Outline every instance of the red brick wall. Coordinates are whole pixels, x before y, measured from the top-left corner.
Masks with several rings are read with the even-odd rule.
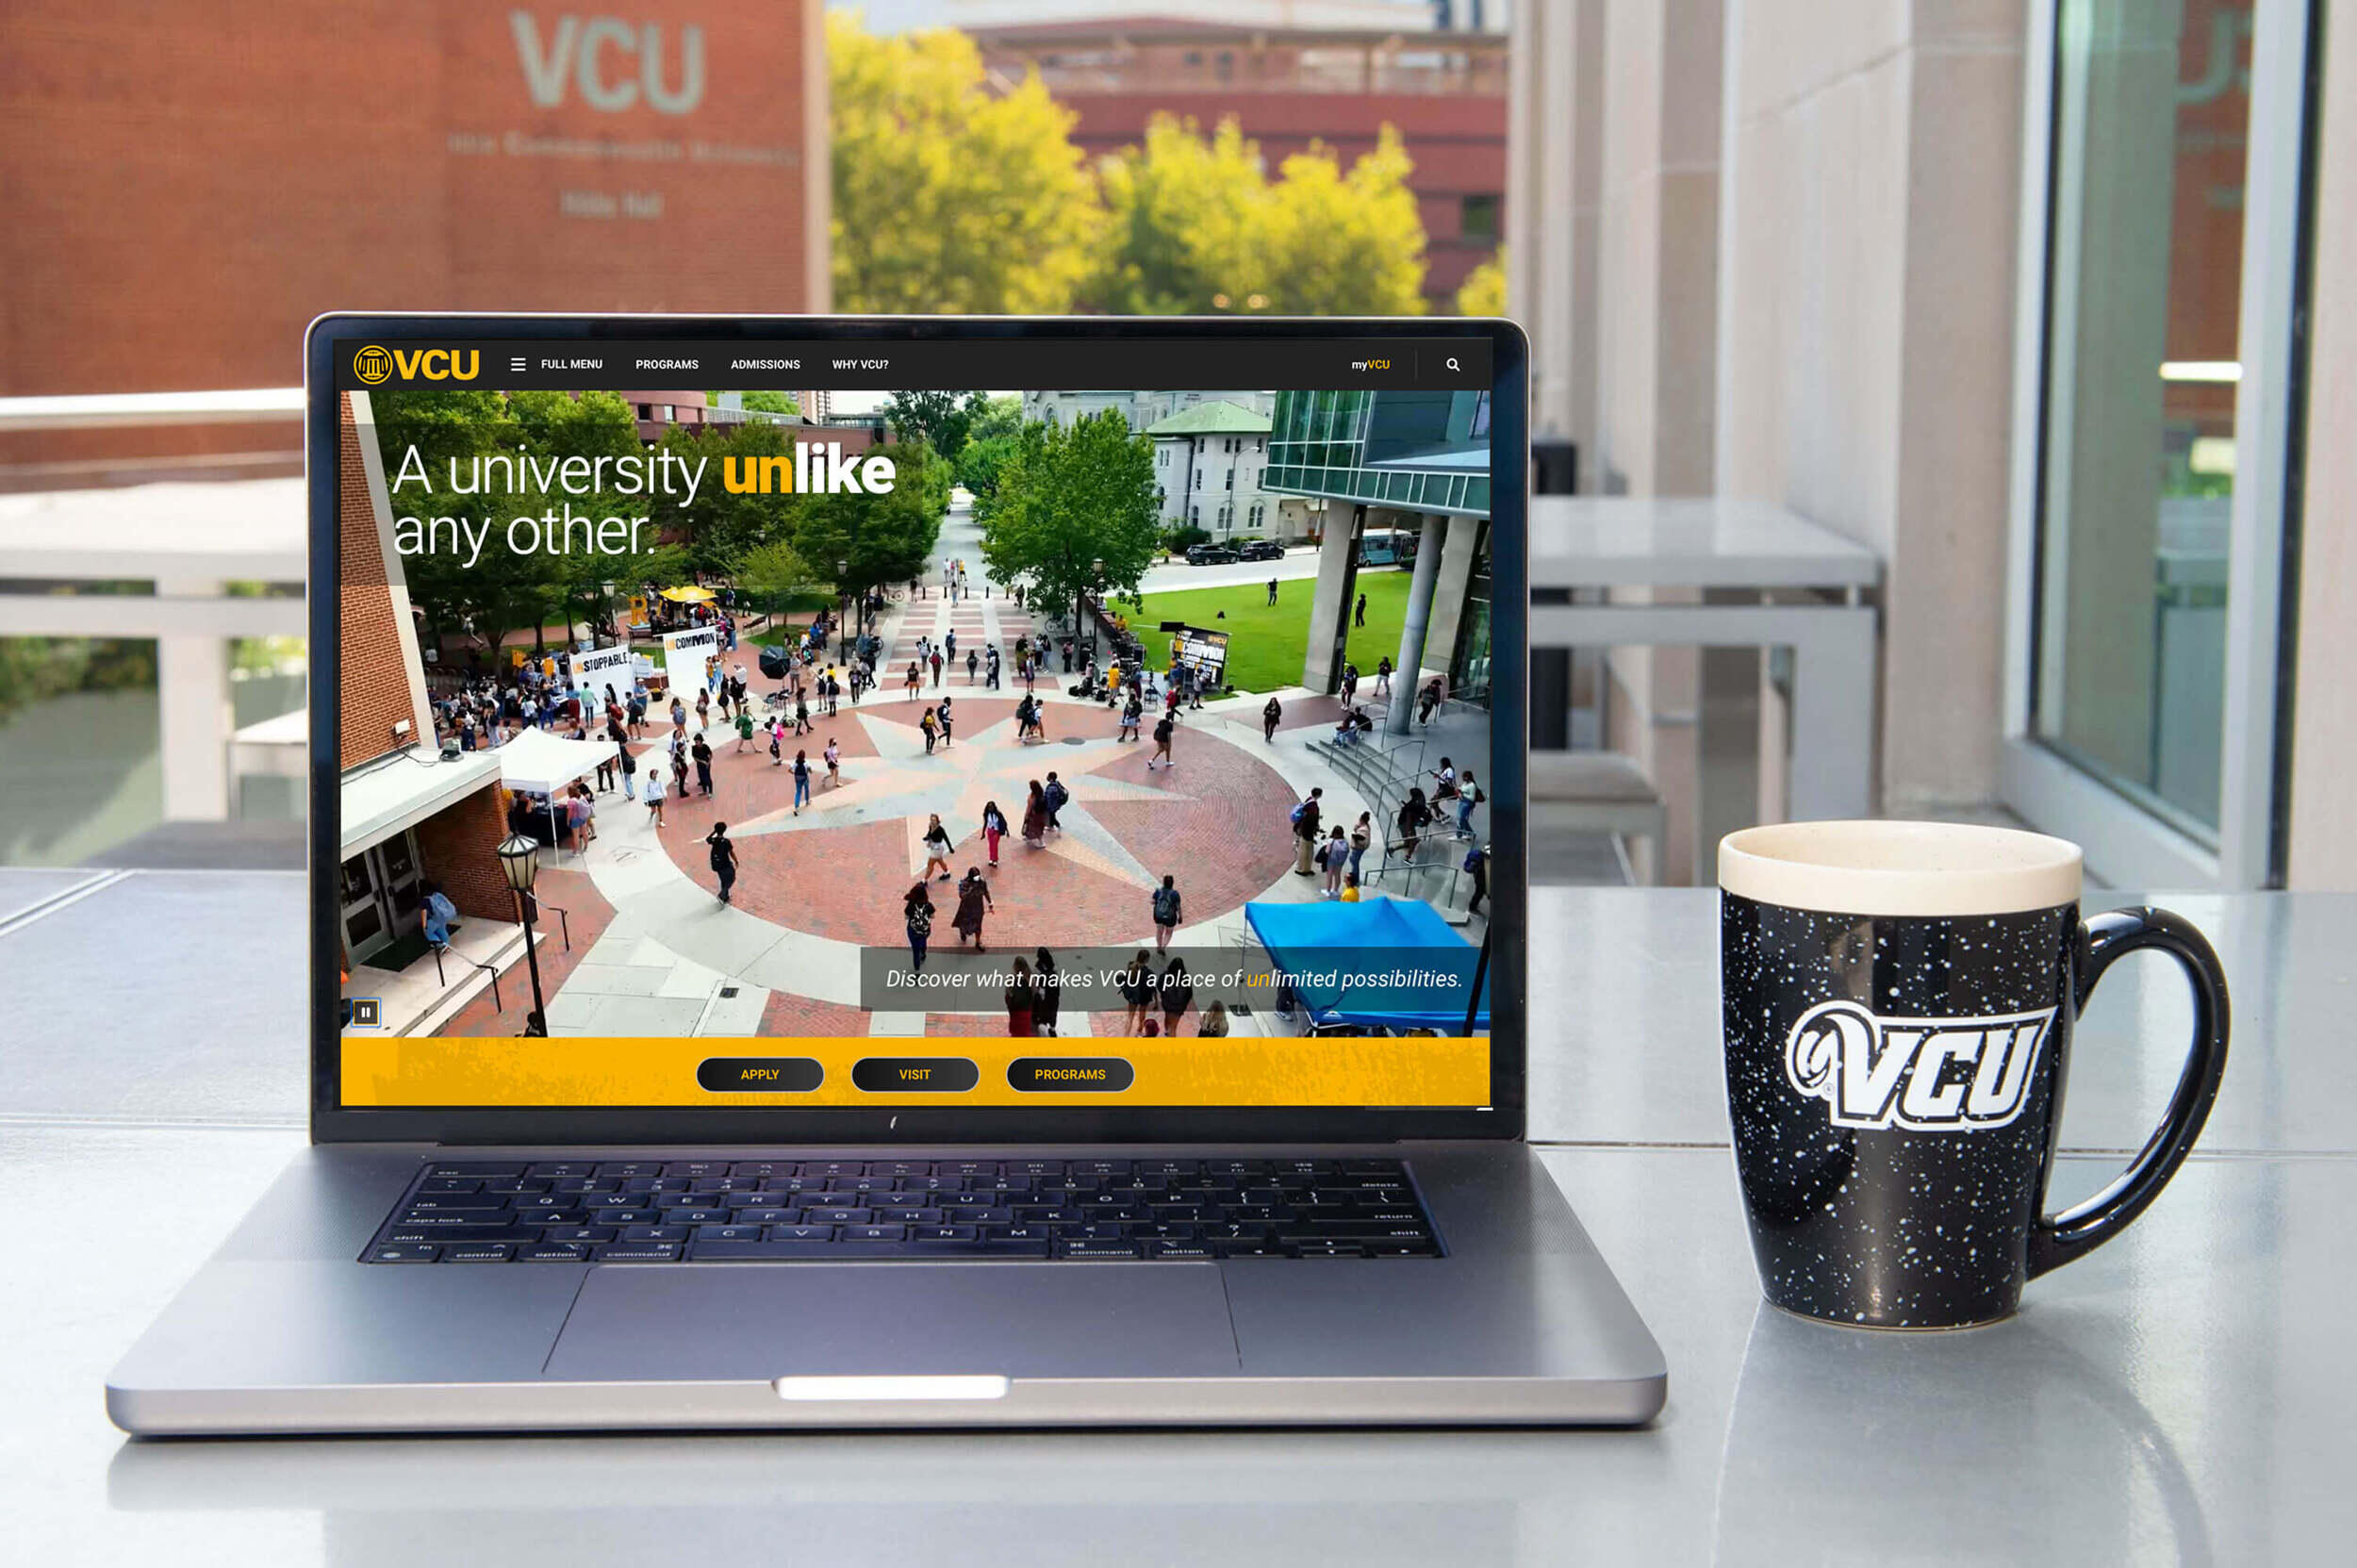
[[[639,0],[621,9],[553,0],[81,0],[0,8],[0,396],[290,386],[300,382],[303,330],[328,310],[804,311],[819,302],[805,263],[812,185],[827,161],[804,106],[823,101],[823,48],[815,48],[816,1]],[[705,73],[702,98],[684,113],[664,113],[647,100],[637,50],[601,41],[594,78],[636,99],[610,111],[585,101],[579,58],[554,48],[606,14],[658,29],[664,84],[682,88],[685,28],[701,28]],[[0,436],[0,465],[62,456],[117,433]],[[536,95],[510,22],[528,15],[547,75]],[[293,427],[254,426],[237,449],[299,445]],[[202,450],[222,433],[197,432],[171,450]],[[647,156],[588,157],[607,142]]]
[[[431,741],[431,723],[413,713],[399,625],[390,593],[350,396],[341,397],[338,519],[340,565],[343,585],[339,604],[339,766],[346,770],[412,741]],[[391,728],[401,718],[411,721],[411,734],[397,738]]]
[[[496,848],[505,835],[501,785],[487,782],[485,786],[416,825],[414,829],[425,875],[438,883],[462,914],[484,918],[514,920],[514,901],[496,858]]]

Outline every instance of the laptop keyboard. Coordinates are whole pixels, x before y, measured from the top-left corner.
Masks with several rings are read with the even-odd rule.
[[[423,1166],[362,1257],[374,1263],[662,1263],[970,1259],[1205,1261],[1228,1258],[1405,1258],[1440,1256],[1442,1249],[1405,1164],[1395,1160],[1208,1159],[961,1160],[431,1162]]]

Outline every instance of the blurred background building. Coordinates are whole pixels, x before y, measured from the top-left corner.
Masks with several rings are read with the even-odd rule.
[[[2357,660],[2357,452],[2337,435],[2357,398],[2357,41],[2326,31],[2323,0],[1869,0],[1809,7],[1768,0],[1240,0],[1212,15],[1130,0],[876,0],[858,14],[651,0],[619,20],[545,0],[497,8],[228,2],[196,14],[89,0],[0,11],[0,862],[159,855],[159,823],[213,823],[231,846],[301,810],[282,758],[303,685],[297,344],[325,308],[1167,310],[1352,314],[1509,310],[1532,334],[1540,487],[1614,506],[1691,497],[1779,519],[1865,561],[1854,583],[1727,590],[1643,576],[1541,588],[1572,609],[1856,608],[1872,618],[1871,668],[1845,737],[1867,748],[1866,810],[2024,822],[2083,841],[2103,880],[2141,887],[2357,885],[2357,830],[2332,787],[2357,765],[2357,711],[2334,678]],[[1637,876],[1703,882],[1722,831],[1795,811],[1795,649],[1591,644],[1541,652],[1532,727],[1541,746],[1610,763],[1666,825],[1629,857]],[[1487,655],[1486,507],[1429,499],[1471,475],[1332,456],[1311,412],[1236,396],[1270,443],[1238,466],[1308,526],[1347,505],[1467,553],[1438,596],[1462,615],[1426,663],[1470,681]],[[640,394],[642,425],[789,417],[876,427],[871,410],[805,391],[792,414],[679,388]],[[1123,415],[1142,430],[1202,405],[1131,395]],[[1068,392],[1022,411],[1077,415],[1113,395]],[[1226,122],[1247,145],[1224,166],[1211,139]],[[1211,225],[1174,190],[1237,218]]]

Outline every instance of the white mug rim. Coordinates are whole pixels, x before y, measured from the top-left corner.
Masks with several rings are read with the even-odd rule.
[[[2050,835],[2003,827],[1895,819],[1786,822],[1745,829],[1726,835],[1719,846],[1718,875],[1721,890],[1755,902],[1821,913],[1885,916],[1962,916],[2030,912],[2077,903],[2083,887],[2083,853],[2077,845]]]

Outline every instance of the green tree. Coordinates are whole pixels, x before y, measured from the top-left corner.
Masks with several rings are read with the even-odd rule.
[[[940,456],[954,464],[965,443],[974,416],[984,397],[978,392],[962,401],[955,393],[941,390],[894,391],[882,412],[886,423],[899,439],[921,438]]]
[[[1109,256],[1090,292],[1100,308],[1118,314],[1203,313],[1249,307],[1260,284],[1255,233],[1269,195],[1257,143],[1244,140],[1235,119],[1223,120],[1208,140],[1194,122],[1158,113],[1149,122],[1142,146],[1109,157],[1099,168],[1111,225]]]
[[[836,580],[836,586],[860,593],[882,585],[911,581],[922,573],[948,508],[950,468],[919,439],[881,448],[896,464],[895,488],[882,495],[845,492],[805,496],[797,508],[791,544],[819,580]],[[836,562],[849,561],[849,572],[837,572]]]
[[[1472,317],[1503,317],[1507,309],[1506,251],[1502,246],[1492,256],[1477,265],[1459,286],[1454,303],[1458,315]]]
[[[994,91],[972,40],[947,28],[878,39],[841,12],[826,17],[832,97],[832,284],[836,309],[885,313],[1063,313],[1096,265],[1104,217],[1093,179],[1069,134],[1078,115],[1055,103],[1034,74],[1009,91]]]
[[[970,437],[960,456],[956,468],[958,482],[978,498],[995,492],[1003,465],[1020,449],[1021,439],[1019,433]]]
[[[1108,591],[1136,592],[1143,574],[1162,552],[1150,439],[1132,434],[1117,410],[1108,409],[1060,426],[1028,424],[989,498],[976,505],[990,576],[1002,583],[1026,582],[1039,602],[1070,606],[1082,590],[1102,585]]]
[[[725,484],[726,459],[735,458],[741,466],[766,457],[794,457],[793,429],[761,421],[731,425],[672,426],[664,433],[663,447],[687,463],[708,460],[693,504],[675,497],[666,501],[659,518],[667,524],[666,535],[685,549],[689,569],[700,575],[725,575],[745,553],[769,541],[789,538],[800,498],[787,491],[732,493]]]
[[[1376,149],[1359,158],[1345,175],[1332,153],[1321,145],[1285,159],[1255,231],[1263,270],[1260,290],[1273,313],[1299,315],[1415,315],[1424,313],[1425,235],[1414,194],[1406,182],[1413,167],[1394,128],[1385,125]]]
[[[741,393],[742,406],[748,410],[799,418],[800,411],[798,399],[792,393],[772,389],[754,389]]]
[[[813,586],[823,579],[791,544],[782,539],[760,544],[746,551],[734,561],[733,575],[737,586],[774,617],[785,596]]]
[[[1023,422],[1020,398],[1014,395],[993,396],[977,392],[969,395],[966,405],[972,421],[967,433],[969,441],[1013,436],[1019,432]]]

